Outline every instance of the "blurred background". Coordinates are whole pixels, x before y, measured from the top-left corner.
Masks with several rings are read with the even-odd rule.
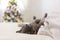
[[[58,22],[59,25],[60,20],[59,22],[60,18],[60,15],[59,17],[60,13],[60,0],[0,0],[0,22],[23,22],[23,21],[27,22],[31,22],[33,20],[33,16],[37,16],[35,17],[40,18],[43,16],[44,16],[45,13],[48,13],[48,18],[46,18],[50,21]],[[19,15],[18,16],[18,14],[19,14]]]

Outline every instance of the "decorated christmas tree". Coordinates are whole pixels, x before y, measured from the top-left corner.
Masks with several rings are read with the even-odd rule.
[[[4,13],[3,20],[3,22],[23,22],[22,15],[17,8],[17,4],[16,4],[15,0],[11,0],[13,1],[9,1],[8,5]]]

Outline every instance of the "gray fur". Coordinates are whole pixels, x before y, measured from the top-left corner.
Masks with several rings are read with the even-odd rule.
[[[37,34],[38,31],[42,24],[43,26],[44,24],[45,19],[47,16],[47,14],[46,14],[43,19],[34,19],[36,20],[32,22],[32,23],[24,25],[21,29],[21,30],[15,32],[18,33],[22,33],[33,34]]]

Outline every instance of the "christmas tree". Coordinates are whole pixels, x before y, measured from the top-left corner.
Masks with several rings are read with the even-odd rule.
[[[23,20],[21,16],[22,16],[22,15],[17,8],[17,4],[16,4],[15,0],[11,1],[9,1],[9,3],[7,7],[5,13],[4,11],[3,22],[23,22]]]

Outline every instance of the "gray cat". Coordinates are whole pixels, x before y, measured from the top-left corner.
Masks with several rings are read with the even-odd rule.
[[[23,26],[22,27],[20,30],[16,31],[16,33],[22,33],[33,34],[37,34],[38,31],[42,24],[43,26],[44,24],[45,19],[47,16],[47,12],[44,17],[42,18],[44,19],[36,19],[35,15],[33,18],[34,20],[32,23],[28,24],[27,24]]]

